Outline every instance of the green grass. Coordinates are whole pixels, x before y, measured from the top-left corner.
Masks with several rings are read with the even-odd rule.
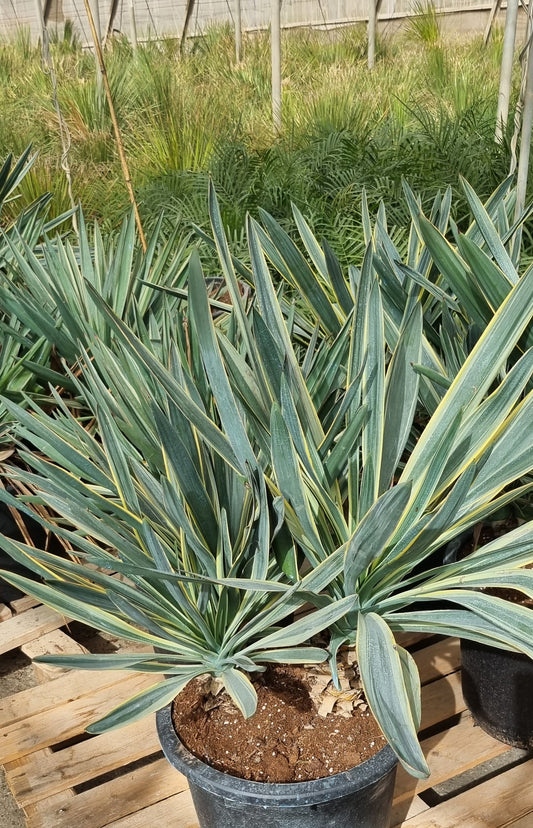
[[[483,199],[508,172],[509,145],[496,146],[493,139],[501,37],[495,37],[485,50],[480,38],[451,40],[431,32],[431,7],[421,7],[403,36],[379,41],[375,71],[367,72],[365,28],[356,26],[328,34],[306,31],[283,33],[283,130],[279,136],[271,129],[269,36],[253,35],[245,40],[243,61],[236,67],[232,34],[228,27],[209,30],[204,37],[190,42],[181,57],[175,40],[145,44],[135,55],[126,40],[114,40],[107,50],[108,72],[144,223],[152,225],[163,208],[170,226],[178,221],[206,225],[206,184],[209,174],[214,178],[228,230],[238,246],[246,210],[255,213],[260,205],[288,226],[292,199],[311,220],[318,235],[324,234],[347,260],[360,245],[360,195],[364,186],[372,210],[383,200],[400,235],[408,220],[400,187],[403,176],[428,206],[437,191],[450,183],[455,190],[456,218],[460,221],[467,208],[457,182],[459,175],[465,176]],[[116,227],[128,206],[107,105],[96,82],[94,58],[67,32],[67,37],[52,44],[61,108],[72,138],[70,157],[75,198],[80,200],[88,216],[97,217],[109,230]],[[42,71],[39,50],[21,33],[14,42],[0,45],[0,160],[10,152],[18,154],[31,142],[41,157],[22,187],[22,197],[30,199],[43,190],[53,191],[52,216],[68,207],[66,187],[60,164],[61,148],[49,77]]]

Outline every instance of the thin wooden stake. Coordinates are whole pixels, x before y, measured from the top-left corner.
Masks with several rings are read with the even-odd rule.
[[[501,0],[493,0],[493,4],[491,9],[487,23],[484,34],[484,45],[487,46],[492,30],[492,28],[495,17],[499,10],[501,5]]]
[[[180,52],[183,52],[190,22],[194,9],[196,0],[187,0],[184,22],[180,42]]]
[[[143,251],[146,252],[147,246],[139,212],[133,188],[120,130],[113,101],[103,54],[94,21],[89,0],[84,0],[87,15],[90,26],[103,83],[112,121],[121,166],[130,201],[133,207],[137,227]]]

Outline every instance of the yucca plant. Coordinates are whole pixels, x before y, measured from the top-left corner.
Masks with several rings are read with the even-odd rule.
[[[452,194],[450,189],[435,197],[430,214],[424,215],[419,198],[404,181],[405,203],[412,219],[407,242],[402,244],[389,225],[385,205],[381,205],[375,217],[371,217],[364,191],[362,201],[362,233],[364,244],[373,250],[373,265],[379,277],[384,312],[385,336],[389,349],[395,349],[404,314],[417,303],[421,303],[423,314],[422,348],[419,362],[414,367],[421,377],[419,390],[421,406],[431,415],[484,329],[511,288],[520,278],[520,250],[510,249],[517,232],[530,214],[531,206],[515,222],[511,217],[514,211],[515,193],[510,178],[503,182],[484,204],[466,181],[462,182],[473,220],[462,234],[451,218]],[[350,266],[346,277],[339,261],[328,242],[318,237],[294,204],[292,209],[298,236],[297,241],[266,211],[260,210],[261,224],[256,229],[269,262],[292,291],[305,297],[300,306],[310,327],[319,326],[320,336],[332,338],[353,310],[361,267]],[[513,352],[511,365],[532,342],[529,331]],[[232,260],[241,278],[252,282],[250,270],[241,261]],[[199,236],[212,247],[215,242],[197,227]]]
[[[179,290],[184,284],[184,270],[188,255],[188,236],[176,228],[167,237],[162,231],[162,215],[149,235],[147,251],[143,253],[137,243],[133,213],[126,217],[117,235],[103,236],[97,223],[91,235],[81,210],[78,214],[79,229],[76,239],[51,238],[46,234],[39,249],[34,251],[20,234],[8,240],[9,267],[0,277],[0,307],[24,324],[34,337],[43,335],[59,357],[72,366],[80,354],[80,347],[88,347],[95,335],[107,343],[111,340],[111,329],[90,292],[91,286],[141,338],[157,341],[160,337],[164,319],[170,319],[180,299],[161,292],[163,288]],[[44,382],[69,383],[64,374],[37,365],[31,360],[28,364]]]
[[[387,347],[387,320],[370,244],[343,320],[332,305],[333,341],[315,335],[305,346],[296,334],[289,302],[276,290],[265,260],[273,248],[254,221],[247,222],[254,297],[250,306],[242,299],[213,191],[209,204],[215,241],[231,304],[223,325],[214,322],[199,258],[194,253],[188,265],[188,297],[181,313],[165,323],[164,348],[136,336],[90,284],[86,288],[113,335],[109,344],[95,338],[81,353],[80,369],[69,378],[92,415],[90,426],[78,421],[58,397],[54,415],[4,402],[18,423],[17,438],[43,452],[45,458],[22,452],[32,472],[6,468],[7,475],[34,488],[40,501],[60,515],[54,529],[74,550],[76,558],[67,560],[0,537],[0,546],[43,578],[44,584],[7,574],[6,579],[68,616],[162,650],[161,654],[46,657],[46,662],[91,669],[122,668],[165,674],[162,682],[111,712],[90,729],[96,733],[131,721],[168,703],[193,677],[207,672],[219,677],[245,716],[253,716],[257,696],[250,676],[268,663],[329,661],[334,677],[339,646],[355,645],[365,695],[387,739],[409,771],[422,776],[429,772],[415,734],[420,720],[420,687],[413,658],[394,641],[395,631],[410,630],[458,635],[533,655],[530,611],[477,591],[480,586],[507,586],[532,595],[533,573],[521,567],[533,561],[533,523],[526,524],[460,561],[424,571],[427,556],[493,511],[531,489],[515,483],[533,467],[532,394],[526,390],[533,371],[533,351],[528,350],[501,380],[509,356],[533,318],[533,274],[529,270],[510,290],[412,447],[419,374],[411,369],[422,353],[422,307],[415,298],[403,312],[393,350]],[[324,285],[308,279],[305,294],[313,307],[323,297]],[[307,603],[312,611],[303,620],[288,617]],[[314,635],[327,633],[329,644],[316,646]],[[2,501],[26,506],[0,491]],[[438,608],[443,599],[456,609]],[[346,297],[338,281],[339,302]]]
[[[29,146],[16,162],[11,155],[7,157],[0,170],[0,280],[9,282],[14,260],[14,248],[23,246],[32,257],[47,233],[52,232],[70,217],[69,212],[54,220],[47,222],[47,209],[51,196],[45,193],[29,205],[22,202],[19,209],[14,209],[20,194],[20,185],[31,170],[37,157]],[[46,378],[43,383],[35,376],[37,372],[49,364],[53,342],[44,335],[40,325],[27,325],[20,314],[12,312],[7,305],[0,301],[0,328],[2,339],[0,354],[0,386],[3,395],[20,402],[24,394],[31,394],[34,399],[49,399]],[[0,442],[11,443],[7,427],[8,416],[5,409],[0,405]],[[9,218],[5,217],[1,210],[10,205]]]

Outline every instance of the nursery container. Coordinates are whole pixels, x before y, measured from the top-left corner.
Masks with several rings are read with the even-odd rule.
[[[505,743],[524,749],[533,749],[533,661],[524,654],[503,650],[467,640],[461,640],[462,669],[462,687],[464,699],[476,723],[492,736]]]
[[[385,828],[389,826],[397,763],[397,758],[388,745],[374,756],[351,770],[318,780],[284,784],[248,781],[216,770],[198,759],[185,748],[175,733],[170,705],[157,712],[157,728],[163,752],[172,765],[187,777],[196,810],[200,828],[306,828]]]

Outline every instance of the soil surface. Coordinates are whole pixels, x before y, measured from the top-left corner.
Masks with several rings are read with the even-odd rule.
[[[345,709],[325,715],[318,712],[319,706],[312,697],[312,680],[304,667],[273,665],[253,680],[258,696],[257,712],[247,721],[224,690],[214,697],[210,691],[210,680],[201,678],[190,683],[174,701],[173,721],[180,739],[193,754],[213,767],[234,776],[254,781],[286,783],[318,779],[350,769],[377,753],[386,743],[378,725],[364,702],[359,702],[347,715]]]

